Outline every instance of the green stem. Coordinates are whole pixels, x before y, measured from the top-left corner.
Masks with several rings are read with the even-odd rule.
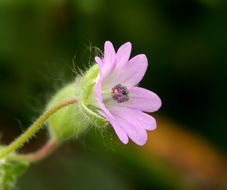
[[[0,159],[4,157],[10,153],[18,148],[25,142],[36,132],[40,129],[43,123],[53,114],[63,107],[64,107],[70,104],[76,103],[79,99],[79,97],[74,97],[69,99],[68,99],[56,105],[47,111],[30,126],[27,131],[20,136],[16,139],[2,151],[0,153]]]

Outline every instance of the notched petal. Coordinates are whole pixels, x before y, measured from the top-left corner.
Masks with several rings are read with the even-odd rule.
[[[116,57],[117,57],[116,60],[117,64],[116,62],[116,68],[120,68],[124,66],[126,64],[127,64],[128,61],[131,53],[132,46],[130,42],[128,42],[124,44],[118,49]]]

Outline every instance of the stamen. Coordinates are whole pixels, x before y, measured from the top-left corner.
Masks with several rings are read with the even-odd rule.
[[[127,87],[120,85],[122,84],[117,84],[116,86],[112,88],[112,98],[119,103],[125,102],[129,100],[128,91]]]

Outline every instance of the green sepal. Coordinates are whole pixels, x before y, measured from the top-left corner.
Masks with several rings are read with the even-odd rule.
[[[97,112],[97,109],[99,108],[96,107],[97,103],[97,99],[94,90],[95,85],[97,81],[97,79],[99,72],[99,68],[97,64],[95,64],[87,71],[82,80],[81,85],[81,97],[80,106],[83,111],[92,122],[92,123],[98,127],[104,127],[108,125],[108,123],[106,119]]]
[[[94,89],[99,72],[99,68],[97,64],[95,64],[86,72],[82,80],[81,85],[81,96],[82,94],[81,98],[81,102],[82,102],[86,105],[93,104],[93,100],[95,95],[94,90]]]
[[[49,130],[52,136],[54,136],[58,141],[62,141],[70,138],[77,135],[86,129],[89,125],[89,120],[85,117],[80,108],[80,107],[79,103],[74,103],[74,104],[66,106],[55,113],[49,118],[48,123]],[[47,109],[49,109],[55,105],[69,98],[75,97],[76,96],[80,96],[80,85],[75,82],[66,86],[62,89],[58,91],[56,95],[52,98],[47,107]]]

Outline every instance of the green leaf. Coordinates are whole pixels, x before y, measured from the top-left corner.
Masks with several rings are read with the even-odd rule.
[[[7,157],[0,160],[0,190],[8,190],[12,189],[15,185],[17,178],[18,177],[22,175],[27,169],[29,165],[28,162],[16,161],[12,161]]]

